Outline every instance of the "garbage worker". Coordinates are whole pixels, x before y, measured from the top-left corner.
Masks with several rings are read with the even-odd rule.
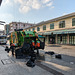
[[[32,41],[32,45],[34,48],[35,44],[35,41],[33,39]]]
[[[36,38],[36,43],[35,47],[37,50],[37,54],[39,54],[39,50],[38,50],[40,46],[40,42],[38,38]]]
[[[38,38],[36,38],[36,47],[40,47],[40,40],[39,42]]]

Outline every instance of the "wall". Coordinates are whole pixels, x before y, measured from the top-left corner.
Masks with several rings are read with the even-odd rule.
[[[34,27],[35,29],[35,31],[39,33],[40,32],[52,31],[65,29],[71,28],[75,28],[75,26],[72,26],[72,18],[75,18],[75,16],[73,17],[72,17],[65,19],[60,20],[55,22],[50,22],[52,23],[45,24],[38,26]],[[59,22],[61,21],[65,21],[65,28],[59,28]],[[50,24],[53,23],[54,23],[54,29],[50,29]],[[43,25],[46,25],[46,30],[43,30]],[[40,31],[37,31],[37,27],[40,27]],[[33,27],[29,28],[32,29]],[[29,29],[28,27],[27,31]]]

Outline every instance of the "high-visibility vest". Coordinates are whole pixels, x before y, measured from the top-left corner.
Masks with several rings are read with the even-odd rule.
[[[33,39],[32,42],[32,46],[35,46],[35,43]]]
[[[36,46],[39,47],[40,47],[40,41],[37,41]]]

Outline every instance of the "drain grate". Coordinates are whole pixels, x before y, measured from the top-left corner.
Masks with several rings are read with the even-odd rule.
[[[14,63],[15,62],[10,59],[2,59],[1,61],[3,65]]]

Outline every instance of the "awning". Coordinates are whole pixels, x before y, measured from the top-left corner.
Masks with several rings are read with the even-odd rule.
[[[39,38],[46,38],[44,36],[38,35]]]
[[[51,35],[52,33],[55,34],[64,34],[75,33],[75,29],[67,29],[63,30],[53,31],[46,32],[42,32],[38,34],[42,35]]]

